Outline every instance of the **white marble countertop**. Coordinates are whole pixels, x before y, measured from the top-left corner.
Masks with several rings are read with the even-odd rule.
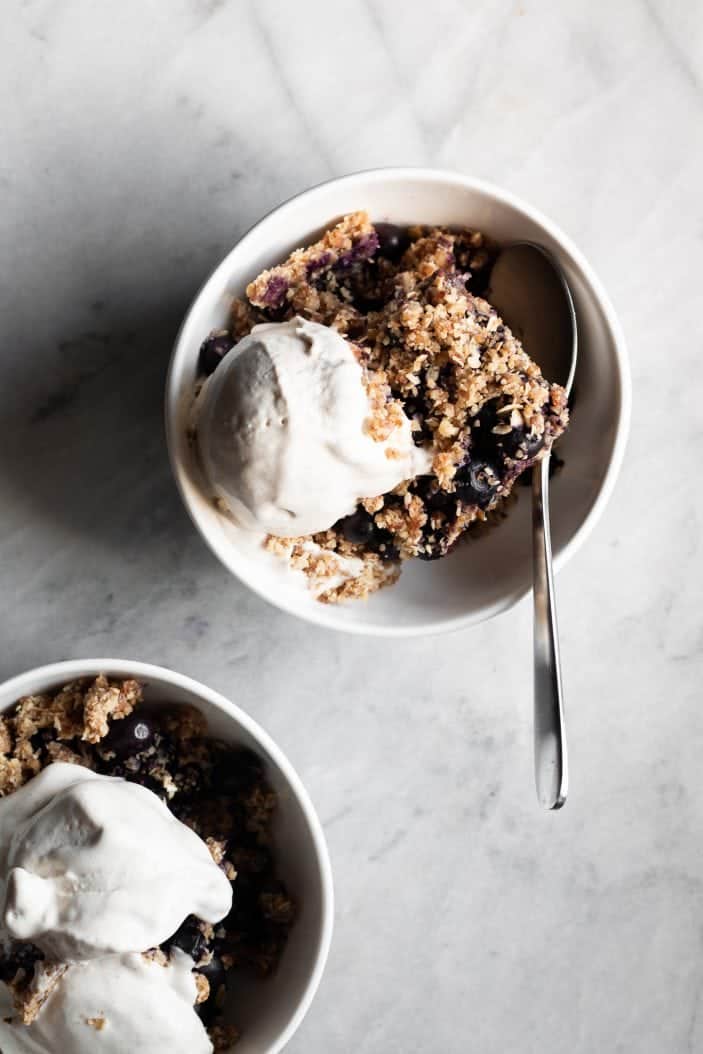
[[[498,0],[494,3],[231,0],[125,0],[116,6],[81,0],[9,0],[3,11],[0,180],[2,198],[0,528],[1,676],[58,658],[109,653],[171,665],[227,693],[263,722],[298,766],[324,821],[336,873],[338,922],[327,974],[290,1053],[562,1054],[681,1054],[703,1050],[703,869],[701,552],[700,277],[703,267],[703,150],[702,93],[703,8],[688,0]],[[571,800],[561,815],[540,814],[531,791],[530,605],[464,634],[402,643],[349,638],[312,628],[270,609],[226,576],[189,524],[169,475],[161,422],[161,397],[170,344],[186,304],[205,275],[249,224],[285,196],[334,174],[394,162],[446,166],[493,180],[531,200],[573,235],[603,277],[624,323],[632,355],[635,402],[632,436],[617,493],[593,536],[558,580],[572,766]]]

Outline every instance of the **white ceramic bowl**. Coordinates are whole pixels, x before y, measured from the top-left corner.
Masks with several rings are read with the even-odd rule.
[[[529,494],[526,490],[506,521],[482,540],[462,545],[443,561],[405,563],[400,582],[368,599],[337,606],[321,605],[296,584],[286,584],[247,536],[220,516],[209,500],[186,437],[186,421],[193,390],[200,344],[212,329],[226,325],[229,297],[240,294],[258,272],[282,260],[291,250],[306,243],[344,213],[363,208],[376,220],[410,223],[465,225],[479,228],[497,240],[530,239],[548,247],[559,259],[571,284],[579,325],[579,361],[576,379],[576,404],[570,428],[557,447],[566,464],[552,487],[552,534],[557,570],[577,551],[603,512],[620,468],[629,425],[631,394],[625,341],[608,297],[582,254],[552,222],[512,195],[480,181],[449,172],[406,168],[374,170],[340,178],[306,191],[274,210],[245,235],[209,278],[196,297],[177,336],[165,392],[167,438],[174,475],[188,511],[208,544],[226,567],[259,594],[282,609],[320,625],[354,632],[398,637],[460,628],[487,619],[511,607],[531,589]]]
[[[274,977],[238,988],[237,1005],[231,1009],[232,1020],[242,1027],[243,1034],[236,1046],[236,1054],[275,1054],[283,1049],[301,1023],[321,979],[330,944],[333,925],[333,884],[328,854],[321,826],[303,785],[284,754],[254,720],[220,694],[181,674],[150,664],[114,659],[87,659],[56,663],[26,672],[0,685],[0,712],[12,707],[20,696],[54,690],[80,676],[94,676],[101,672],[118,678],[133,677],[145,684],[145,697],[150,703],[171,702],[194,704],[206,717],[210,733],[226,741],[250,747],[264,760],[268,778],[280,798],[273,834],[281,873],[300,906],[300,914]]]

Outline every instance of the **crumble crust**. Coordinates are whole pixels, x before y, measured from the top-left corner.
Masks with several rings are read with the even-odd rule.
[[[20,699],[13,714],[0,718],[0,797],[16,790],[44,767],[40,756],[45,740],[38,744],[38,733],[50,732],[45,744],[51,761],[67,761],[93,768],[89,754],[82,744],[97,744],[108,732],[110,719],[118,720],[127,716],[142,697],[141,687],[134,679],[116,683],[101,675],[92,681],[83,679],[71,683],[53,696],[49,694],[29,695]]]
[[[317,274],[336,266],[346,267],[372,257],[378,248],[379,243],[377,234],[366,212],[358,211],[344,217],[338,224],[323,234],[322,238],[311,247],[295,250],[283,264],[262,272],[256,279],[247,286],[247,298],[254,307],[265,309],[280,309],[293,301],[296,291],[309,287]]]

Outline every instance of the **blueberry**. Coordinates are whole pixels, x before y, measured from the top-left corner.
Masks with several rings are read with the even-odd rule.
[[[378,250],[379,255],[393,261],[398,261],[409,245],[410,239],[406,229],[388,222],[381,222],[374,225],[378,238],[379,245]]]
[[[358,507],[354,513],[341,520],[339,524],[342,533],[347,541],[356,544],[367,544],[373,536],[375,529],[373,517],[362,507]]]
[[[33,734],[30,738],[30,743],[33,751],[38,753],[42,751],[46,745],[46,737],[43,729]]]
[[[430,511],[441,511],[453,517],[456,512],[456,501],[454,496],[439,488],[427,494],[426,505]]]
[[[456,367],[451,363],[446,363],[440,367],[438,374],[438,380],[441,386],[449,395],[454,402],[457,394],[457,384],[456,386],[457,376]]]
[[[484,451],[494,446],[498,436],[491,431],[500,422],[497,412],[498,404],[496,399],[485,402],[476,416],[472,420],[471,437],[472,449]]]
[[[30,980],[33,975],[36,962],[44,959],[44,953],[31,943],[11,944],[7,956],[0,957],[0,980],[4,982],[13,981],[18,971],[22,970]]]
[[[524,425],[510,426],[510,414],[499,415],[471,433],[474,449],[479,450],[491,460],[502,461],[507,458],[515,460],[523,460],[534,457],[544,444],[543,436],[535,436]],[[495,427],[501,428],[499,432],[494,431]],[[503,431],[507,426],[510,431]]]
[[[383,296],[360,293],[353,293],[353,297],[352,304],[362,316],[381,310],[384,305]],[[368,328],[368,320],[364,317],[358,320],[352,320],[348,325],[348,334],[350,338],[362,340],[366,335]]]
[[[190,915],[166,944],[172,947],[177,947],[190,956],[196,962],[201,958],[207,947],[207,943],[194,917]]]
[[[209,999],[204,1002],[195,1005],[194,1009],[204,1026],[208,1029],[215,1024],[218,1017],[218,1009],[213,1001]]]
[[[201,372],[208,376],[212,374],[225,356],[231,349],[234,343],[228,333],[223,331],[213,334],[205,340],[201,346],[199,356],[199,367]]]
[[[515,459],[525,439],[525,430],[522,426],[513,428],[508,432],[492,436],[494,449],[502,456]]]
[[[367,544],[369,548],[377,554],[382,561],[386,562],[398,560],[401,556],[393,541],[393,537],[390,531],[376,528],[370,540]]]
[[[154,739],[154,730],[150,721],[140,714],[134,712],[124,718],[114,721],[111,725],[108,734],[100,743],[101,750],[114,752],[120,758],[132,756],[143,752],[153,745]]]
[[[404,403],[404,410],[406,415],[411,419],[418,417],[422,419],[429,415],[430,410],[422,395],[410,396]]]
[[[471,460],[458,471],[456,477],[456,496],[466,505],[477,505],[482,509],[488,506],[496,493],[500,482],[496,469],[491,463],[481,460]]]
[[[471,448],[473,454],[499,465],[507,458],[517,460],[532,459],[544,445],[544,437],[535,436],[522,425],[510,427],[510,414],[498,414],[499,406],[497,400],[490,400],[481,409],[473,421],[471,433]],[[502,431],[507,425],[510,431]],[[494,431],[496,427],[501,428],[499,432]]]
[[[500,455],[516,460],[522,460],[531,459],[537,454],[544,444],[544,437],[534,435],[522,425],[513,428],[508,433],[492,436],[494,448]]]
[[[374,257],[380,247],[380,237],[373,231],[359,237],[352,247],[338,257],[334,266],[335,271],[345,271]]]
[[[436,560],[446,555],[449,549],[448,540],[448,528],[454,521],[457,511],[457,495],[448,493],[440,488],[433,477],[419,480],[416,486],[416,491],[421,497],[430,514],[422,530],[422,539],[418,554],[419,558],[426,561]],[[432,515],[436,512],[442,512],[441,522],[432,522]]]
[[[213,768],[212,780],[214,788],[223,795],[233,795],[245,790],[263,778],[264,771],[261,759],[252,751],[246,748],[240,748],[227,751],[223,753]]]
[[[269,277],[263,297],[263,303],[267,308],[276,309],[283,307],[285,304],[289,286],[287,279],[280,274],[274,273]]]
[[[540,436],[536,436],[531,433],[526,434],[522,444],[522,449],[525,451],[527,458],[531,459],[535,457],[543,447],[545,443],[545,438],[544,434]]]
[[[384,561],[397,560],[400,554],[393,542],[393,536],[388,530],[377,527],[372,516],[362,507],[358,507],[356,512],[338,522],[337,527],[348,541],[357,544],[364,544],[369,551],[374,552]],[[403,504],[403,498],[397,495],[390,494],[385,496],[384,502],[387,507],[399,506]]]
[[[263,922],[258,902],[259,888],[248,874],[240,872],[232,885],[233,893],[233,900],[231,909],[222,924],[229,931],[251,935],[259,932]]]
[[[96,770],[102,774],[125,779],[126,769],[122,761],[114,757],[107,758],[102,755],[99,748],[96,752]]]
[[[212,1024],[220,1011],[224,996],[223,990],[226,986],[226,972],[221,959],[214,954],[209,963],[198,968],[198,972],[207,978],[210,988],[208,998],[202,1003],[196,1005],[195,1009],[206,1027]]]
[[[456,499],[454,495],[442,489],[434,477],[421,477],[414,486],[414,490],[422,500],[429,511],[441,511],[452,518],[456,513]]]
[[[271,869],[272,863],[271,855],[267,849],[263,848],[258,848],[236,847],[232,853],[232,862],[238,874],[262,874]]]

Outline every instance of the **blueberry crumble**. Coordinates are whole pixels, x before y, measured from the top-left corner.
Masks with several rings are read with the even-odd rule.
[[[205,389],[232,348],[259,327],[304,321],[334,330],[350,344],[364,374],[364,384],[376,387],[368,430],[373,437],[381,402],[401,410],[410,423],[413,444],[428,457],[428,465],[380,493],[357,493],[355,506],[323,529],[285,533],[281,529],[267,531],[264,546],[310,577],[318,600],[329,603],[366,595],[397,579],[402,561],[414,558],[429,561],[448,555],[461,539],[504,517],[515,482],[557,440],[568,424],[565,390],[543,378],[539,368],[485,298],[499,247],[476,230],[372,223],[363,210],[346,216],[309,247],[296,250],[284,262],[260,274],[232,305],[229,327],[211,334],[201,346],[199,366]]]
[[[143,701],[141,684],[133,680],[113,681],[101,676],[72,682],[57,693],[23,697],[12,711],[0,717],[0,799],[22,792],[39,773],[42,780],[62,763],[89,769],[91,778],[117,777],[150,790],[164,802],[172,814],[205,843],[202,852],[221,884],[231,883],[232,907],[220,923],[210,924],[190,914],[162,944],[142,951],[146,964],[164,966],[182,953],[191,957],[196,1009],[215,1051],[227,1050],[238,1037],[237,1029],[222,1019],[225,991],[235,993],[245,975],[268,976],[277,966],[296,916],[296,907],[277,871],[270,830],[278,798],[267,782],[263,761],[248,749],[231,746],[208,736],[204,718],[195,708],[181,704],[151,706]],[[0,979],[13,996],[15,1021],[31,1024],[71,967],[54,960],[33,943],[4,934],[0,940]],[[105,1022],[97,1015],[87,1023],[100,1030]]]

